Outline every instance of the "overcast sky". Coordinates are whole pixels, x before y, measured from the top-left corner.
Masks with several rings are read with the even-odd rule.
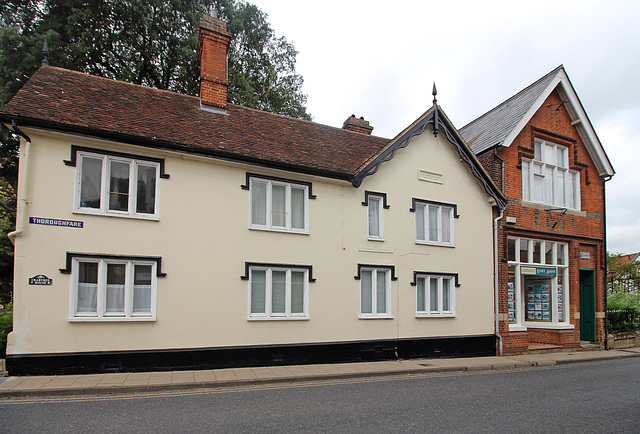
[[[265,12],[276,34],[287,38],[298,49],[297,70],[304,78],[303,92],[308,96],[307,108],[316,122],[338,127],[352,114],[365,117],[374,128],[373,134],[392,138],[430,107],[433,82],[438,88],[438,102],[456,126],[460,128],[562,64],[566,71],[617,173],[606,185],[608,246],[610,252],[628,253],[640,251],[640,7],[640,1],[539,0],[532,2],[507,1],[355,0],[248,0]]]

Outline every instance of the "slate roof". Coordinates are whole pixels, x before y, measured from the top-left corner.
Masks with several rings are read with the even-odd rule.
[[[564,67],[560,66],[537,81],[470,123],[460,129],[460,133],[476,155],[503,143],[508,136],[557,74]]]
[[[199,98],[108,79],[50,66],[41,66],[7,105],[0,107],[0,120],[4,122],[16,121],[17,125],[33,126],[98,137],[162,149],[168,149],[264,165],[276,168],[347,180],[351,180],[360,167],[376,155],[390,142],[386,139],[230,104],[226,115],[201,109]]]

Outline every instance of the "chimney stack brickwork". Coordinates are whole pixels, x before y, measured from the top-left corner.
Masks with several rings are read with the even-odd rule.
[[[357,118],[352,114],[343,124],[343,129],[360,133],[371,135],[373,128],[363,117]]]
[[[231,35],[227,30],[225,22],[211,16],[205,15],[201,21],[198,45],[198,58],[200,62],[201,73],[200,82],[200,98],[203,105],[218,107],[223,109],[227,109],[227,91],[228,87],[227,74],[227,54]]]

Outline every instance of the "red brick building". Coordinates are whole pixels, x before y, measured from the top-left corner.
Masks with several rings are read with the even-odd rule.
[[[564,69],[560,66],[509,99],[461,129],[461,133],[494,181],[508,198],[508,204],[502,215],[496,214],[497,235],[499,348],[500,353],[521,353],[536,349],[571,349],[589,343],[603,346],[605,341],[606,285],[606,241],[605,182],[615,174],[612,166]]]

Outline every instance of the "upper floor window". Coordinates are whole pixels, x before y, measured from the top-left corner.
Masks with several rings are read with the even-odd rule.
[[[280,266],[258,265],[248,267],[249,289],[249,319],[309,319],[308,291],[309,273],[309,267],[299,269]]]
[[[580,183],[579,172],[569,169],[568,148],[563,146],[536,139],[534,146],[534,160],[522,159],[522,182],[523,200],[533,202],[573,209],[580,209]]]
[[[458,217],[455,205],[424,201],[420,202],[414,199],[414,206],[416,230],[416,241],[420,243],[454,246],[454,218]]]
[[[303,183],[299,184],[278,179],[256,178],[251,177],[249,182],[250,196],[250,228],[304,233],[308,233],[309,221],[308,211],[309,207],[309,185]]]
[[[157,275],[157,261],[151,261],[113,257],[81,257],[72,259],[71,272],[70,318],[77,320],[103,320],[107,321],[144,320],[155,320],[156,311]]]
[[[368,239],[372,240],[376,240],[380,241],[384,240],[384,221],[383,210],[390,207],[387,203],[387,198],[385,193],[378,193],[367,191],[365,191],[365,201],[361,204],[367,207]]]
[[[85,213],[132,217],[154,219],[158,219],[158,191],[160,163],[121,156],[104,155],[79,151],[77,157],[77,172],[74,211]]]

